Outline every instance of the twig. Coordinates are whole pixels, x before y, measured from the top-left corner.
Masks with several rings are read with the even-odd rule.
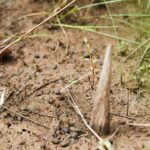
[[[28,84],[29,83],[27,83],[19,89],[16,93],[17,96]]]
[[[110,140],[114,137],[119,130],[119,128],[118,128],[111,134],[113,135],[111,135],[106,139]]]
[[[78,114],[81,118],[85,125],[93,134],[101,143],[103,140],[90,126],[89,124],[88,126],[88,124],[84,118],[84,117],[81,112],[77,105],[76,104],[70,92],[69,91],[68,89],[67,91],[69,96],[71,100],[72,105],[74,109]]]
[[[92,72],[90,72],[88,73],[83,76],[82,76],[74,82],[72,82],[62,89],[61,90],[60,92],[63,92],[68,89],[73,85],[78,82],[92,74]],[[100,70],[98,69],[96,70],[94,71],[96,72]]]
[[[57,118],[57,116],[53,115],[48,115],[41,113],[31,110],[30,111],[30,112],[38,115],[41,116],[52,118]]]
[[[17,91],[16,90],[16,95],[17,95],[25,88],[30,84],[26,83]],[[33,75],[36,73],[34,71],[32,74],[31,72],[31,76],[30,74],[26,80],[29,80],[32,76]]]
[[[6,97],[5,102],[7,101],[14,95],[15,91],[11,91],[7,98]]]
[[[0,56],[2,54],[10,47],[21,40],[25,37],[30,33],[36,29],[40,26],[45,23],[49,20],[63,11],[75,2],[77,0],[73,0],[61,9],[56,12],[55,12],[51,14],[47,17],[41,22],[32,28],[30,29],[24,34],[17,39],[11,43],[9,44],[1,50],[0,51]]]
[[[131,123],[127,122],[127,125],[133,126],[146,127],[150,127],[150,124],[145,124],[135,123]]]
[[[110,115],[113,115],[121,118],[125,118],[131,120],[137,120],[131,117],[121,115],[113,113],[110,113]]]
[[[42,85],[38,87],[29,94],[27,95],[28,97],[35,93],[37,91],[45,87],[51,83],[58,81],[60,79],[54,79],[56,80],[47,81],[49,82],[45,83]]]
[[[38,125],[47,129],[51,129],[50,128],[38,122],[27,117],[21,114],[10,109],[5,106],[2,105],[1,107],[17,115],[23,117],[21,118],[25,118],[25,119],[30,121]]]
[[[130,99],[129,91],[127,89],[127,107],[126,116],[130,115],[129,114],[129,111]]]

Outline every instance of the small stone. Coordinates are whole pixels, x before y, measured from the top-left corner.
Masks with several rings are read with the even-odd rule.
[[[146,136],[150,136],[150,132],[147,132]]]
[[[75,139],[72,138],[68,141],[70,141],[70,145],[75,143]]]
[[[64,95],[60,95],[59,100],[61,101],[65,100],[65,96]]]
[[[123,120],[118,123],[121,125],[125,125],[126,123],[126,121],[123,121]]]
[[[60,144],[61,147],[65,147],[69,146],[70,143],[67,139],[66,141],[62,141]]]
[[[84,58],[86,59],[90,59],[90,54],[86,53],[85,55],[84,53]]]
[[[12,124],[9,122],[7,124],[7,128],[10,128]]]
[[[35,53],[34,58],[40,58],[39,54],[36,54]]]
[[[71,133],[71,137],[74,139],[77,139],[79,135],[79,133],[74,131],[74,132]]]
[[[54,99],[50,97],[47,101],[49,104],[53,104],[54,103]]]
[[[38,92],[34,94],[37,96],[39,96],[43,95],[43,91],[38,91]]]
[[[42,57],[44,58],[46,58],[49,57],[45,54],[44,53]]]
[[[44,90],[43,91],[44,94],[49,94],[51,92],[50,89],[46,89]]]
[[[58,103],[55,103],[55,107],[59,108],[60,107],[60,103],[56,102]]]
[[[71,128],[70,126],[70,130],[75,132],[79,132],[77,133],[81,134],[83,133],[82,129],[78,128],[72,126]]]
[[[61,94],[60,89],[55,89],[54,93],[57,95],[60,95]]]
[[[21,114],[25,116],[28,116],[31,113],[32,110],[31,110],[31,108],[25,108],[22,110]],[[19,118],[18,118],[19,119]],[[18,120],[19,121],[19,120]]]
[[[17,117],[18,121],[20,121],[20,123],[23,119],[23,117],[19,116],[18,115],[18,119]]]
[[[43,143],[40,147],[42,147],[40,148],[45,150],[46,148],[46,144]]]
[[[62,133],[69,133],[69,128],[67,127],[63,127],[61,130]]]
[[[57,145],[58,143],[59,145],[59,140],[57,138],[53,138],[52,141],[52,143]]]
[[[56,70],[57,69],[57,65],[55,63],[53,66],[53,70]]]
[[[60,131],[59,130],[55,131],[55,133],[53,134],[53,138],[57,138],[57,140],[60,136]]]

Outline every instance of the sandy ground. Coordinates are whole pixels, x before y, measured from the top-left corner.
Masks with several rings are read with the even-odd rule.
[[[112,52],[112,67],[116,66],[119,62],[118,52],[115,48],[116,44],[115,40],[99,35],[83,31],[72,29],[65,29],[68,40],[65,39],[64,31],[60,28],[52,28],[49,22],[37,29],[35,33],[47,34],[47,37],[29,37],[13,46],[9,49],[12,51],[11,55],[3,57],[1,60],[0,71],[0,89],[6,86],[5,102],[4,106],[13,111],[23,115],[31,119],[32,121],[30,121],[8,110],[0,108],[0,150],[62,150],[60,149],[69,150],[92,150],[96,145],[96,141],[94,137],[84,125],[82,121],[71,106],[68,100],[69,98],[67,92],[60,93],[59,91],[63,89],[70,83],[82,76],[90,72],[89,62],[85,60],[87,54],[84,42],[84,37],[87,37],[91,46],[94,51],[94,56],[98,61],[96,68],[101,68],[104,56],[105,49],[108,43],[112,43],[113,47]],[[39,16],[19,18],[27,14],[42,11],[47,11],[52,9],[52,4],[46,1],[42,2],[27,0],[18,1],[16,0],[3,0],[0,4],[0,34],[5,36],[23,33],[41,21],[44,17],[39,15]],[[135,119],[139,123],[146,123],[150,122],[149,112],[150,114],[150,102],[148,97],[139,97],[134,88],[128,88],[133,86],[132,83],[127,85],[121,85],[118,70],[116,69],[112,74],[111,103],[111,112],[120,115],[126,116],[127,104],[128,99],[130,99],[129,116]],[[120,129],[112,139],[115,150],[141,150],[146,146],[146,150],[150,149],[150,132],[149,128],[139,127],[133,127],[126,125],[126,122],[134,120],[132,120],[112,115],[111,120],[111,135],[116,129]],[[89,77],[73,85],[70,90],[77,104],[81,110],[86,120],[90,123],[91,114],[93,106],[92,97],[94,94],[95,89],[91,90],[91,78]],[[98,19],[93,19],[88,21],[96,24],[111,25],[111,22]],[[105,14],[107,10],[104,8],[100,8],[101,11],[97,10],[90,13]],[[123,28],[121,35],[125,35],[131,32],[126,28]],[[0,37],[1,46],[4,42],[4,38]],[[95,83],[97,83],[99,74],[96,74]],[[122,65],[123,69],[128,69],[128,65]],[[109,33],[113,33],[113,29],[106,32]],[[40,126],[33,122],[33,121],[38,122]],[[116,11],[115,7],[111,7]],[[107,31],[103,29],[102,31]]]

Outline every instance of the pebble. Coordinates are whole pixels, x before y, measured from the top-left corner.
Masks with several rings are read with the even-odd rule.
[[[75,143],[75,139],[72,138],[68,141],[70,141],[70,145],[74,144]]]
[[[74,131],[74,132],[71,133],[71,137],[74,139],[77,139],[79,135],[79,133]]]
[[[52,97],[48,97],[50,98],[46,101],[50,104],[53,104],[54,103],[54,99]]]
[[[53,70],[56,70],[57,69],[57,65],[55,63],[53,66]]]
[[[53,135],[53,137],[58,139],[60,136],[60,131],[58,129]]]
[[[43,91],[39,91],[35,93],[36,96],[40,96],[43,95]]]
[[[150,136],[150,132],[147,132],[146,136]]]
[[[70,130],[76,132],[78,132],[78,134],[82,134],[83,133],[82,129],[78,128],[72,126],[71,128],[70,126]]]
[[[23,119],[23,117],[19,116],[18,115],[18,119],[17,117],[18,121],[20,121],[20,123]]]
[[[43,53],[42,58],[47,58],[48,57],[45,53],[44,55]]]
[[[46,144],[43,144],[39,147],[42,149],[46,149]]]
[[[60,107],[60,103],[55,103],[55,107],[59,108]]]
[[[35,53],[34,58],[40,58],[39,54],[36,54]]]
[[[21,113],[23,114],[21,115],[27,116],[31,113],[31,109],[30,108],[26,108],[24,109],[23,109]]]
[[[59,100],[61,101],[65,100],[65,96],[64,95],[60,95]]]
[[[52,91],[50,89],[46,89],[44,90],[43,91],[44,94],[48,94]]]
[[[90,59],[90,54],[86,53],[88,54],[84,54],[84,58],[86,59]]]
[[[67,127],[63,127],[61,130],[62,133],[69,133],[69,128]]]
[[[57,95],[60,95],[61,94],[60,89],[56,88],[58,89],[55,89],[54,93]]]
[[[118,123],[121,125],[125,125],[126,123],[126,121],[123,121],[123,120]]]
[[[52,141],[52,143],[57,145],[57,143],[58,145],[60,141],[56,138],[53,138]]]
[[[67,139],[66,141],[62,141],[60,144],[61,147],[65,147],[69,146],[70,143]]]

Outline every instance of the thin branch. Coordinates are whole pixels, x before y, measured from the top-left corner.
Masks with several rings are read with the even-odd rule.
[[[145,127],[150,127],[150,124],[146,124],[134,123],[128,123],[126,124],[132,126]]]
[[[135,120],[137,119],[127,116],[125,116],[113,113],[110,113],[110,115],[116,116],[121,118],[125,118],[131,120]]]
[[[69,96],[71,100],[72,105],[75,110],[81,118],[85,125],[93,134],[101,143],[103,140],[91,127],[92,126],[88,125],[87,121],[85,119],[80,110],[76,104],[70,92],[69,91],[68,89],[67,91]]]
[[[50,128],[38,122],[27,117],[21,114],[10,109],[5,106],[2,105],[1,107],[13,113],[14,114],[15,114],[23,118],[25,118],[25,119],[30,121],[38,125],[47,129],[51,129]]]
[[[10,47],[24,38],[30,33],[36,29],[40,26],[47,22],[48,21],[52,18],[54,17],[63,11],[75,2],[77,0],[72,0],[72,1],[61,9],[56,12],[55,12],[51,14],[47,17],[41,22],[32,28],[28,30],[28,31],[17,39],[11,43],[9,44],[1,50],[0,51],[0,56],[2,54]]]
[[[28,97],[32,95],[37,91],[47,86],[51,83],[58,81],[60,79],[55,79],[50,81],[49,81],[43,84],[35,89],[29,94],[27,95]]]
[[[129,91],[127,89],[127,105],[126,116],[130,115],[129,114],[129,111],[130,99]]]
[[[119,130],[119,128],[118,128],[112,133],[113,134],[109,136],[108,139],[109,140],[110,140],[116,135]]]
[[[57,116],[55,115],[49,115],[42,113],[37,112],[32,110],[30,110],[30,112],[38,115],[41,116],[52,118],[57,118]]]

